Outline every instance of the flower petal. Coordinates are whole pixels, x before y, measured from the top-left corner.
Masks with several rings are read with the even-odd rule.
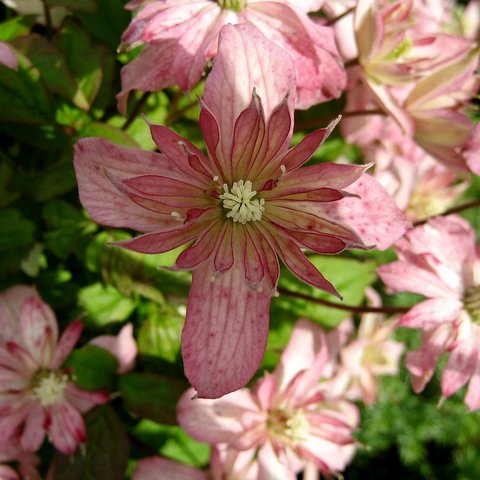
[[[246,279],[244,271],[240,264],[235,266],[218,277],[210,261],[193,272],[193,279],[188,302],[186,321],[182,336],[182,354],[184,361],[186,376],[201,398],[216,398],[240,388],[246,384],[256,371],[264,353],[268,331],[268,311],[271,299],[271,292],[253,290]]]
[[[69,324],[62,334],[55,351],[52,361],[51,368],[53,369],[60,368],[65,361],[80,337],[83,329],[83,325],[80,320],[76,320]]]
[[[50,439],[56,448],[61,452],[68,455],[73,453],[79,443],[85,442],[86,438],[86,433],[84,421],[80,413],[67,402],[64,401],[51,406],[51,422],[48,433]]]
[[[37,400],[32,406],[25,421],[25,425],[22,433],[21,442],[22,448],[31,452],[36,452],[41,446],[45,437],[45,421],[46,419],[44,409]]]
[[[163,478],[170,480],[208,480],[207,474],[201,470],[187,465],[178,463],[168,459],[159,457],[150,457],[139,460],[132,476],[132,480],[153,480]]]
[[[448,322],[452,323],[456,321],[463,307],[461,300],[446,298],[435,298],[426,300],[416,305],[412,308],[404,315],[399,320],[397,325],[412,328],[423,328],[423,329],[435,327],[439,323]]]

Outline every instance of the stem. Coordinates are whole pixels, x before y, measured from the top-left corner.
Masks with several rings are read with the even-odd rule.
[[[346,70],[347,68],[359,65],[358,58],[354,58],[345,62],[344,65],[344,66]]]
[[[44,14],[46,22],[46,26],[47,32],[46,30],[46,35],[48,39],[51,39],[53,35],[53,28],[51,16],[50,11],[50,9],[47,3],[47,0],[42,0],[44,10]]]
[[[191,102],[182,108],[178,110],[174,110],[171,115],[167,116],[166,120],[164,122],[166,126],[169,126],[176,122],[179,118],[181,118],[183,114],[189,110],[197,105],[198,101],[196,100]]]
[[[355,7],[351,7],[353,8],[348,9],[341,14],[327,21],[325,25],[330,26],[354,11],[355,9]]]
[[[329,123],[333,120],[337,118],[337,116],[330,116],[326,117],[320,117],[313,119],[307,119],[302,121],[296,122],[295,126],[295,130],[302,130],[306,128],[312,128],[323,127]],[[342,118],[345,118],[357,116],[380,115],[385,115],[384,111],[380,109],[374,109],[370,110],[354,110],[341,113]]]
[[[422,220],[413,223],[413,227],[419,226],[427,223],[430,219],[442,216],[445,216],[456,213],[472,208],[480,206],[480,200],[474,200],[461,205],[451,208],[440,214],[432,216]]]
[[[147,101],[152,92],[144,92],[135,105],[127,119],[120,129],[125,130],[129,127],[139,114]]]
[[[295,292],[284,288],[278,288],[278,293],[308,301],[339,310],[362,314],[365,313],[382,313],[389,314],[404,313],[408,311],[411,307],[380,307],[360,306],[356,306],[344,304],[338,304],[330,301],[317,298],[299,292]]]

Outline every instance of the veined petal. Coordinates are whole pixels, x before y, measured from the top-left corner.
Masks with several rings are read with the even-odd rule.
[[[172,70],[175,48],[178,40],[166,40],[159,44],[151,45],[147,45],[137,57],[122,68],[121,73],[122,90],[116,96],[118,109],[122,114],[126,114],[128,97],[129,93],[133,90],[139,90],[145,92],[159,91],[175,84],[175,77]]]
[[[42,444],[45,437],[45,413],[43,408],[39,402],[34,402],[31,407],[25,421],[25,425],[22,433],[21,442],[22,448],[30,452],[36,452]]]
[[[242,249],[242,253],[246,278],[249,281],[253,283],[259,283],[264,276],[265,272],[263,264],[262,254],[260,252],[261,247],[256,245],[252,238],[251,229],[247,227],[239,230],[239,243]]]
[[[288,95],[290,108],[293,109],[295,82],[295,74],[289,54],[276,45],[267,40],[255,27],[247,24],[234,25],[226,25],[220,33],[219,48],[212,71],[208,77],[205,85],[204,102],[216,120],[221,129],[220,141],[218,154],[222,163],[228,161],[232,146],[234,126],[236,120],[242,111],[249,105],[254,87],[261,99],[265,113],[265,118],[269,118],[273,110]]]
[[[221,153],[219,149],[220,141],[220,128],[216,119],[202,100],[201,103],[202,107],[199,118],[199,123],[209,156],[212,161],[213,169],[222,178],[226,178],[226,171],[227,166],[224,161],[222,164],[219,159],[221,157]]]
[[[292,231],[287,232],[299,243],[317,253],[326,254],[337,254],[347,248],[347,243],[345,239],[339,238],[333,235],[323,234],[318,234],[310,232]],[[349,244],[348,247],[352,247]]]
[[[68,325],[61,336],[55,351],[52,361],[51,368],[56,369],[61,367],[76,344],[81,334],[83,329],[83,325],[80,320],[76,320]]]
[[[272,293],[275,292],[280,272],[280,268],[277,255],[276,255],[273,243],[267,239],[260,229],[254,226],[250,226],[249,233],[258,253],[261,258],[264,273],[268,280],[268,285]]]
[[[147,174],[163,175],[178,178],[179,173],[174,163],[165,156],[157,153],[124,148],[111,143],[99,138],[87,138],[81,140],[76,144],[74,162],[79,189],[80,199],[83,205],[97,222],[116,227],[126,227],[143,232],[148,232],[157,230],[171,223],[171,218],[146,209],[133,202],[116,188],[105,174],[107,170],[121,178]]]
[[[416,305],[412,308],[404,315],[399,320],[397,325],[412,328],[420,328],[424,329],[431,328],[441,323],[447,322],[452,323],[456,321],[463,307],[463,303],[460,300],[452,298],[436,298],[432,299],[428,299]],[[414,281],[419,281],[416,276]]]
[[[61,452],[68,455],[73,453],[79,443],[85,442],[86,438],[86,433],[83,419],[79,412],[65,400],[50,407],[51,419],[51,423],[48,430],[48,434],[50,439],[56,448]]]
[[[233,267],[219,277],[210,261],[193,272],[193,279],[188,302],[186,322],[182,335],[182,354],[184,361],[186,376],[201,398],[217,398],[244,386],[250,379],[258,367],[265,349],[268,332],[268,311],[271,299],[271,292],[254,290],[250,287],[241,264]]]
[[[65,391],[65,398],[68,402],[72,406],[81,413],[85,413],[95,406],[108,402],[110,400],[110,396],[107,392],[101,391],[86,391],[81,389],[73,383],[69,383]]]
[[[25,301],[21,307],[20,312],[20,331],[24,346],[30,355],[35,361],[39,367],[49,367],[53,356],[58,336],[58,327],[54,312],[36,296],[32,296]]]

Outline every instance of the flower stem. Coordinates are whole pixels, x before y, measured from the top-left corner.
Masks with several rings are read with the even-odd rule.
[[[53,35],[53,28],[51,16],[50,9],[47,3],[47,0],[42,0],[44,10],[44,14],[46,23],[46,35],[48,39],[51,39]]]
[[[125,130],[129,129],[128,128],[140,113],[143,107],[147,101],[152,92],[144,92],[135,105],[127,119],[120,129]]]
[[[332,25],[346,16],[355,10],[355,7],[353,7],[346,10],[342,13],[335,17],[329,20],[325,23],[325,25],[330,26]]]
[[[356,306],[345,304],[339,304],[298,292],[295,292],[285,288],[280,287],[277,291],[281,294],[308,301],[339,310],[347,311],[360,314],[367,313],[378,313],[391,314],[404,313],[408,311],[411,307],[390,307],[386,306],[382,307],[360,306]]]
[[[451,208],[440,214],[431,216],[427,218],[413,223],[413,227],[419,226],[427,223],[430,219],[443,216],[447,216],[451,214],[458,213],[465,210],[472,208],[479,207],[480,205],[480,200],[474,200],[464,204]]]

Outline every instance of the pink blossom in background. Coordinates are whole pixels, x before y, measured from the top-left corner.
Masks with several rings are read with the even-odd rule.
[[[132,370],[135,365],[135,359],[138,351],[135,339],[133,335],[133,324],[126,324],[116,336],[110,335],[102,335],[94,338],[89,343],[103,348],[110,352],[117,360],[118,364],[119,364],[117,372],[119,374],[123,374]]]
[[[178,463],[177,462],[156,456],[143,459],[139,461],[132,475],[132,480],[208,480],[208,477],[206,473],[199,469]]]
[[[36,464],[38,463],[38,458],[32,453],[23,451],[20,445],[20,436],[15,436],[8,439],[4,438],[0,438],[0,480],[41,480],[41,477],[36,468]],[[5,463],[16,462],[16,469]]]
[[[25,286],[15,286],[0,295],[0,330],[2,334],[0,341],[0,428],[2,438],[6,440],[16,435],[20,436],[20,446],[23,450],[34,452],[39,449],[46,435],[58,450],[64,453],[73,453],[78,444],[85,442],[85,427],[81,414],[98,404],[108,401],[108,395],[100,392],[89,392],[81,390],[74,384],[66,371],[61,368],[81,334],[82,324],[78,321],[72,322],[58,340],[58,326],[53,311],[42,302],[35,290]]]
[[[15,54],[13,50],[7,43],[0,41],[0,65],[3,65],[11,69],[18,69],[18,61]]]
[[[404,345],[392,339],[392,334],[396,326],[394,322],[385,322],[384,314],[368,313],[362,315],[358,330],[355,335],[351,337],[347,343],[340,346],[339,350],[340,362],[334,376],[325,386],[327,390],[331,388],[349,400],[362,400],[365,404],[370,405],[376,401],[378,390],[378,377],[385,375],[394,375],[398,374],[400,358],[404,350]],[[377,292],[368,288],[367,295],[372,306],[381,307],[381,300]],[[352,319],[345,319],[339,328],[354,331]],[[346,326],[342,324],[349,324],[352,326]]]
[[[214,479],[224,478],[214,473],[218,470],[223,471],[228,467],[231,474],[226,478],[277,479],[293,480],[308,462],[313,462],[321,472],[328,474],[342,471],[353,457],[355,446],[352,432],[359,422],[358,411],[354,405],[340,398],[330,398],[323,392],[320,380],[329,356],[325,336],[320,326],[306,320],[299,320],[296,325],[289,342],[276,369],[256,382],[252,390],[242,389],[216,400],[191,399],[195,392],[189,389],[179,401],[177,415],[180,425],[196,440],[216,445],[214,465],[219,465],[213,474]],[[237,472],[240,468],[249,475],[242,476]]]
[[[140,8],[122,37],[123,46],[131,48],[140,44],[148,44],[138,57],[122,70],[122,91],[118,94],[119,110],[125,111],[128,94],[131,90],[156,91],[177,84],[184,90],[190,90],[200,79],[208,60],[216,55],[219,33],[224,24],[247,23],[257,27],[265,36],[287,52],[293,60],[297,79],[297,108],[307,108],[314,104],[339,97],[344,89],[346,78],[341,59],[336,47],[332,28],[312,22],[306,12],[317,10],[322,2],[295,0],[268,1],[258,0],[221,0],[217,2],[206,0],[192,2],[184,0],[153,0],[145,2],[131,1],[126,7],[131,9]]]
[[[396,248],[399,260],[389,264],[381,266],[378,270],[380,276],[390,290],[411,292],[423,295],[428,298],[415,306],[399,319],[398,326],[423,329],[420,349],[407,354],[407,366],[412,376],[413,389],[417,392],[421,392],[432,375],[441,354],[448,353],[449,359],[442,373],[441,386],[443,397],[449,397],[469,381],[465,402],[471,411],[480,408],[480,358],[479,354],[480,340],[479,330],[480,314],[480,256],[475,244],[475,234],[470,225],[460,217],[453,215],[431,219],[427,224],[417,227],[410,231],[397,244]]]
[[[302,280],[335,295],[337,291],[304,256],[300,247],[307,247],[319,253],[337,253],[346,248],[372,246],[386,248],[404,233],[407,223],[391,198],[369,175],[363,175],[365,166],[324,164],[301,168],[330,132],[333,125],[310,134],[292,149],[288,148],[293,128],[294,70],[288,54],[269,41],[251,25],[224,26],[215,64],[205,86],[200,123],[209,155],[205,155],[191,143],[165,127],[150,124],[152,136],[162,153],[144,152],[118,147],[102,139],[81,139],[76,146],[75,165],[81,202],[97,222],[119,227],[127,227],[148,233],[117,245],[144,253],[161,253],[194,240],[194,244],[178,257],[175,268],[194,270],[182,340],[182,351],[186,375],[201,397],[214,398],[242,387],[254,374],[263,356],[268,330],[268,308],[280,274],[277,253],[288,268]]]

